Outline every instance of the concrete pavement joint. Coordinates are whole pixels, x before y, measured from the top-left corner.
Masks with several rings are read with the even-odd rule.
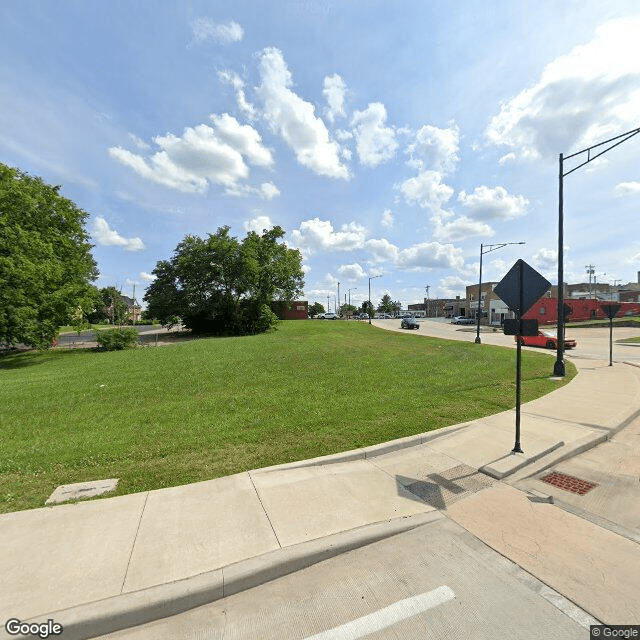
[[[319,562],[410,530],[441,520],[444,516],[438,511],[423,513],[371,524],[354,529],[279,549],[220,568],[183,579],[104,599],[58,611],[35,616],[26,622],[33,623],[51,618],[64,627],[64,640],[86,640],[173,616],[301,570]],[[4,631],[0,629],[0,638],[11,638]]]
[[[132,558],[139,532],[142,520],[146,507],[149,495],[149,492],[146,492],[145,501],[143,505],[133,541],[130,552],[120,591],[120,593],[123,593]]]
[[[278,546],[282,549],[282,544],[281,544],[274,527],[270,517],[265,507],[261,497],[258,491],[250,471],[247,472],[248,475],[260,504],[267,519],[275,537]]]

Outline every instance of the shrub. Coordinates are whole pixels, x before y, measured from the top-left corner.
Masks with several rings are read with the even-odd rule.
[[[120,327],[97,332],[96,340],[101,350],[110,351],[127,349],[136,347],[138,342],[138,333],[134,328],[126,327],[127,328]]]

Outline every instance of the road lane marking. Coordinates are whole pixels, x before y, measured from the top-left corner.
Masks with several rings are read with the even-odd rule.
[[[454,599],[456,594],[447,586],[442,586],[431,591],[399,601],[375,612],[337,627],[309,637],[305,640],[356,640],[370,634],[388,627],[396,623],[414,616]]]

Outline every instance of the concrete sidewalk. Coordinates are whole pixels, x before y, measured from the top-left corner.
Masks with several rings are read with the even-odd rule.
[[[423,524],[454,503],[473,505],[473,498],[504,487],[500,479],[522,477],[556,464],[609,438],[638,415],[640,408],[640,368],[621,364],[609,368],[604,361],[579,360],[579,374],[570,384],[522,407],[522,454],[512,454],[515,420],[514,411],[385,444],[318,459],[256,470],[205,482],[119,497],[0,515],[1,620],[53,620],[64,625],[64,640],[99,635],[176,613],[256,585],[353,548]],[[478,528],[472,507],[459,508],[458,520]]]

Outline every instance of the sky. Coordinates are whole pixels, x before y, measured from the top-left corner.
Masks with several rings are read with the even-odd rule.
[[[4,0],[0,5],[0,161],[61,187],[61,193],[90,214],[87,225],[100,273],[97,286],[115,286],[140,301],[158,260],[168,260],[185,235],[205,236],[226,225],[237,238],[278,225],[284,228],[286,244],[301,251],[305,276],[304,299],[334,308],[336,296],[358,306],[370,296],[375,305],[387,293],[405,308],[426,298],[465,296],[465,286],[477,282],[483,245],[483,281],[499,281],[520,257],[557,284],[559,158],[640,126],[640,4],[635,0],[406,0],[150,1]],[[598,282],[636,282],[640,268],[640,134],[564,178],[564,281],[588,282],[587,265],[592,265]]]

